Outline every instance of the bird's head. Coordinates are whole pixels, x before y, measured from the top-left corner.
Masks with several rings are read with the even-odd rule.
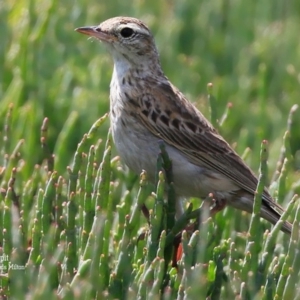
[[[115,64],[119,61],[125,60],[134,65],[143,64],[154,64],[156,59],[158,62],[158,54],[152,34],[146,25],[141,21],[137,19],[129,17],[116,17],[107,20],[97,26],[82,27],[75,29],[76,31],[95,38],[106,44],[109,51],[113,57]]]

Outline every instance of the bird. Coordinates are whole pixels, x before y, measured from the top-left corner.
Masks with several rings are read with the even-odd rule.
[[[157,158],[161,150],[162,141],[172,163],[173,181],[176,195],[178,199],[196,197],[204,199],[211,194],[219,201],[224,201],[227,205],[252,214],[254,201],[258,180],[253,172],[204,116],[169,80],[163,72],[153,34],[144,22],[136,18],[120,16],[108,19],[99,25],[75,28],[75,31],[100,40],[106,47],[112,57],[114,64],[112,77],[110,85],[110,119],[112,134],[115,146],[121,158],[129,168],[139,175],[144,169],[150,182],[155,180]],[[260,216],[273,224],[277,223],[284,210],[271,196],[265,187],[262,196]],[[282,224],[281,231],[290,234],[292,225],[287,221]]]

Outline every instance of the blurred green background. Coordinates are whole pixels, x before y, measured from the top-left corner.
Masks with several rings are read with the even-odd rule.
[[[0,228],[0,238],[5,254],[16,248],[24,257],[23,262],[27,261],[26,249],[32,249],[39,258],[33,260],[42,272],[22,273],[18,278],[1,279],[15,294],[22,295],[28,291],[27,283],[39,282],[29,293],[41,292],[51,296],[61,281],[47,277],[58,264],[53,260],[58,250],[65,256],[64,260],[72,267],[71,255],[79,256],[83,249],[62,247],[72,245],[89,231],[82,230],[84,207],[91,197],[92,186],[98,188],[98,180],[107,186],[103,203],[110,203],[105,224],[97,238],[105,236],[102,249],[95,240],[98,250],[91,256],[96,267],[101,254],[100,272],[90,273],[98,279],[92,288],[98,290],[111,284],[109,277],[128,256],[126,264],[133,272],[129,277],[124,270],[122,278],[136,291],[143,277],[133,279],[134,272],[143,268],[146,241],[134,249],[126,246],[126,255],[118,257],[123,231],[131,237],[126,242],[135,245],[136,237],[146,224],[145,219],[141,218],[136,202],[137,189],[131,189],[134,179],[120,167],[116,158],[104,176],[98,170],[109,126],[108,121],[96,132],[104,141],[97,152],[92,171],[87,177],[81,175],[86,172],[87,161],[82,149],[74,155],[77,146],[94,122],[109,110],[109,85],[113,67],[112,60],[101,44],[73,31],[77,27],[97,24],[111,17],[120,15],[136,17],[146,22],[154,34],[165,74],[209,119],[210,106],[207,94],[207,83],[213,83],[213,94],[216,99],[217,118],[221,119],[230,102],[231,109],[220,131],[239,154],[248,153],[245,160],[256,173],[259,166],[260,146],[263,139],[269,140],[269,179],[273,179],[282,147],[286,150],[281,158],[288,157],[287,171],[280,172],[280,180],[273,180],[271,190],[276,200],[285,207],[295,193],[300,194],[300,109],[294,112],[289,145],[283,143],[291,108],[300,102],[300,0],[266,0],[262,1],[224,0],[205,1],[201,0],[148,1],[138,0],[127,1],[39,0],[0,0],[0,195],[6,201],[1,201]],[[199,261],[220,263],[218,269],[211,269],[213,275],[224,268],[230,279],[229,283],[217,283],[217,287],[224,284],[223,295],[232,289],[242,293],[248,284],[249,294],[256,295],[263,284],[270,295],[280,290],[282,295],[285,280],[290,272],[295,282],[288,280],[286,296],[290,293],[299,293],[290,286],[299,282],[299,263],[296,238],[289,243],[286,235],[270,243],[263,236],[264,227],[252,238],[246,231],[261,227],[259,222],[248,223],[249,218],[234,210],[226,209],[212,220],[205,239],[200,239]],[[44,216],[50,215],[50,202],[55,206],[55,212],[61,232],[57,231],[60,241],[59,247],[45,246],[38,240],[49,226]],[[7,203],[15,198],[21,202],[20,220],[12,225]],[[205,291],[215,284],[214,279],[204,279],[205,273],[197,272],[195,288]],[[89,290],[91,282],[89,274],[77,288],[83,295]],[[47,116],[50,128],[42,133],[47,147],[41,148],[41,126]],[[132,213],[139,217],[132,228],[124,226],[127,215]],[[20,235],[21,247],[9,245],[4,238],[16,240],[23,227],[25,233]],[[46,173],[52,170],[49,154],[55,153],[55,173]],[[270,261],[264,265],[270,270],[263,275],[260,267],[266,258]],[[176,280],[174,271],[171,280],[179,288],[181,273]],[[51,259],[48,269],[40,266],[45,263],[43,257]],[[299,223],[299,213],[294,227],[296,235]],[[66,170],[74,161],[78,168]],[[94,137],[87,141],[86,146],[98,139]],[[290,220],[294,219],[296,208],[292,211]],[[203,238],[208,225],[204,221]],[[36,227],[44,219],[44,227]],[[62,277],[62,286],[69,281]],[[154,205],[153,197],[146,203]],[[21,282],[24,289],[15,288]],[[12,104],[11,118],[7,116]],[[192,199],[193,204],[199,205],[196,199]],[[106,150],[106,160],[111,158]],[[93,198],[102,198],[94,193]],[[99,289],[99,275],[102,283]],[[294,160],[290,156],[290,147]],[[25,143],[18,143],[23,138]]]
[[[112,60],[100,43],[74,32],[75,27],[97,24],[111,17],[121,15],[139,18],[146,22],[154,34],[160,54],[163,69],[171,81],[208,117],[207,83],[212,82],[217,100],[217,113],[220,119],[229,101],[233,105],[228,119],[222,129],[222,133],[241,155],[248,146],[253,150],[247,161],[255,172],[258,168],[260,143],[264,139],[270,140],[270,171],[275,171],[289,112],[293,104],[300,103],[300,2],[272,0],[258,1],[227,0],[203,1],[199,0],[187,1],[176,0],[172,1],[104,1],[10,0],[0,2],[0,25],[1,31],[0,54],[0,128],[2,128],[9,103],[14,103],[12,123],[10,127],[12,139],[9,148],[13,149],[18,139],[24,138],[23,157],[28,161],[24,173],[31,174],[33,166],[41,161],[41,153],[35,150],[39,146],[40,127],[44,118],[49,117],[49,145],[57,157],[55,169],[64,172],[79,141],[95,120],[109,110],[109,86],[112,69]],[[299,151],[300,145],[300,111],[295,118],[298,123],[293,127],[291,147],[295,157],[294,170],[300,167]],[[99,131],[105,138],[109,123]],[[291,180],[299,179],[299,174],[294,172]]]

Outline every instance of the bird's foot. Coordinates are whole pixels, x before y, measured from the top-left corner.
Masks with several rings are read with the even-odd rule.
[[[222,198],[219,198],[211,197],[210,214],[210,216],[213,216],[218,212],[222,210],[226,207],[227,201],[226,203],[226,199]]]

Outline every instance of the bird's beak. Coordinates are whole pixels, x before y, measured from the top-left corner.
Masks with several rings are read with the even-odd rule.
[[[86,27],[80,27],[75,29],[75,31],[89,36],[94,37],[102,41],[107,42],[113,41],[115,38],[115,37],[103,31],[98,27],[100,26],[90,26]]]

